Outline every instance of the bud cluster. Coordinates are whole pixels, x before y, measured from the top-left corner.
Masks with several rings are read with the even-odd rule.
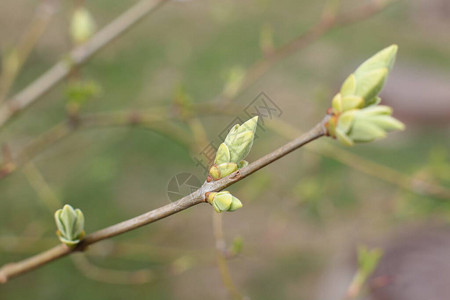
[[[219,147],[217,151],[214,163],[210,169],[209,174],[213,180],[217,180],[227,176],[239,169],[245,167],[248,163],[244,159],[250,151],[253,144],[258,121],[258,117],[256,116],[247,121],[241,125],[237,124],[233,126],[224,141]]]
[[[397,51],[397,46],[393,45],[382,50],[367,60],[356,69],[344,82],[339,93],[332,99],[331,117],[327,125],[329,135],[336,138],[342,143],[346,145],[352,145],[355,143],[368,142],[385,137],[387,132],[391,131],[404,129],[404,124],[392,117],[392,109],[387,106],[379,105],[381,100],[378,95],[382,88],[389,72],[391,70],[394,63]]]

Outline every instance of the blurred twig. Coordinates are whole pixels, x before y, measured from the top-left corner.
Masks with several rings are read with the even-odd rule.
[[[23,172],[38,196],[38,197],[49,210],[53,214],[56,210],[62,206],[60,201],[54,192],[44,178],[39,170],[33,162],[28,162],[23,169]]]
[[[102,48],[114,40],[144,17],[158,8],[169,0],[141,0],[124,13],[115,19],[101,30],[96,33],[90,40],[72,50],[65,58],[61,60],[29,85],[6,102],[0,106],[0,128],[7,123],[11,118],[24,110],[45,94],[62,80],[69,75],[73,67],[83,64]]]
[[[147,254],[158,257],[156,259],[170,260],[182,254],[192,255],[207,256],[208,249],[182,249],[174,247],[160,246],[138,241],[135,239],[130,239],[125,242],[115,241],[110,241],[106,244],[99,245],[95,247],[90,247],[89,255],[95,257],[112,257],[132,259],[138,261],[142,261],[142,254]],[[51,237],[41,236],[44,232],[40,231],[41,234],[36,234],[36,231],[31,234],[24,234],[18,235],[6,234],[0,235],[0,251],[24,254],[29,254],[44,250],[54,245],[55,240],[55,236]],[[30,226],[38,227],[35,223],[31,223]]]
[[[402,188],[417,194],[431,196],[446,200],[450,199],[450,189],[442,186],[427,182],[396,170],[390,167],[379,164],[370,160],[365,159],[344,149],[329,143],[323,143],[308,146],[306,148],[322,156],[331,158],[361,172]],[[301,134],[301,131],[289,124],[279,119],[275,119],[268,121],[267,126],[285,138],[290,139]]]
[[[317,24],[308,29],[306,32],[268,53],[259,60],[252,64],[245,73],[242,83],[230,99],[223,94],[215,98],[220,100],[222,107],[229,103],[261,77],[278,62],[288,57],[309,45],[324,35],[332,30],[363,21],[382,11],[392,2],[398,0],[373,0],[368,3],[360,6],[354,9],[338,15],[338,3],[328,2],[323,11],[322,15]]]
[[[191,146],[193,144],[184,131],[168,121],[179,118],[178,114],[173,116],[166,108],[157,108],[147,111],[126,111],[80,115],[77,122],[65,121],[57,125],[33,140],[18,153],[14,160],[6,159],[0,168],[0,178],[10,174],[18,168],[32,159],[38,154],[49,148],[54,144],[79,129],[115,126],[135,126],[147,128],[169,136],[184,145]],[[432,183],[398,171],[390,167],[371,161],[338,146],[329,143],[317,145],[313,145],[307,148],[322,156],[331,158],[358,171],[400,187],[417,194],[431,196],[446,200],[450,199],[450,189],[440,185]],[[224,109],[210,103],[193,106],[197,116],[225,113],[234,115],[243,109],[239,106],[231,103]],[[291,139],[300,135],[302,131],[280,119],[271,119],[267,126],[282,136]],[[195,145],[204,144],[204,127],[198,120],[194,123],[190,123],[191,131],[197,136]],[[189,118],[184,121],[189,123]]]
[[[150,112],[143,112],[127,111],[123,112],[102,113],[81,115],[74,120],[68,120],[61,122],[39,136],[30,141],[12,160],[4,163],[0,170],[0,178],[4,177],[12,173],[13,171],[22,166],[44,150],[49,148],[64,138],[68,136],[77,130],[90,128],[136,126],[143,128],[149,129],[158,133],[169,136],[174,140],[183,145],[190,145],[191,143],[187,134],[183,129],[170,122],[165,122],[167,119],[163,114]]]
[[[338,9],[338,2],[334,0],[328,2],[323,11],[322,16],[319,22],[305,33],[301,35],[292,41],[276,49],[251,66],[247,72],[243,80],[244,83],[239,86],[233,96],[234,98],[265,73],[274,64],[306,46],[333,28],[353,23],[366,19],[384,9],[391,0],[384,1],[378,0],[373,0],[367,4],[345,14],[342,14],[336,17]],[[158,119],[161,111],[156,111],[148,117],[147,114],[129,112],[117,113],[116,117],[105,114],[104,116],[94,115],[87,117],[81,117],[79,122],[74,124],[70,121],[64,122],[57,125],[34,140],[19,153],[14,164],[4,164],[0,170],[0,178],[10,174],[18,166],[29,160],[39,152],[51,146],[55,142],[68,135],[76,129],[80,127],[79,124],[89,123],[92,125],[87,127],[103,126],[120,125],[127,125],[134,122],[137,125],[141,125],[146,122],[146,118],[154,118]],[[220,108],[213,105],[204,104],[198,105],[193,110],[197,116],[205,111],[209,113],[214,110],[225,113],[228,111],[236,112],[230,99],[226,99],[223,103]],[[203,141],[205,137],[204,131],[199,120],[195,118],[186,118],[188,124],[195,137]],[[168,131],[178,140],[186,143],[185,135],[175,128],[170,129],[169,126],[161,129]],[[112,25],[116,23],[123,26],[123,21],[118,22],[119,18],[103,30],[108,32],[113,30],[106,30],[110,27],[122,27]],[[125,13],[121,18],[130,21],[131,17]],[[99,33],[90,40],[96,40],[103,36]],[[1,107],[0,108],[0,128],[2,124]],[[166,111],[162,110],[165,119],[167,114]],[[199,147],[200,140],[197,140],[195,144]],[[135,17],[138,15],[135,11],[131,16]],[[119,120],[124,118],[131,118],[127,121]],[[223,98],[224,94],[217,98]],[[133,8],[129,11],[134,11]],[[87,45],[81,47],[87,47]]]
[[[97,266],[93,264],[82,254],[78,254],[71,257],[75,267],[85,276],[93,280],[105,283],[112,284],[131,285],[144,284],[149,282],[154,279],[154,275],[151,270],[145,269],[134,271],[129,271],[115,270],[107,268],[102,268]]]
[[[375,270],[383,254],[383,250],[376,248],[372,249],[368,249],[367,246],[359,246],[357,252],[358,268],[347,290],[344,300],[355,300],[362,296],[363,289],[365,288],[368,279],[372,274]]]
[[[215,212],[213,212],[213,228],[216,246],[217,262],[221,278],[221,279],[231,298],[237,300],[241,300],[246,299],[239,291],[233,281],[227,262],[227,254],[226,243],[224,238],[223,229],[223,222],[222,215]]]
[[[17,44],[7,56],[4,59],[3,69],[0,78],[0,102],[3,102],[14,82],[22,67],[26,61],[47,27],[56,9],[54,8],[55,0],[41,0],[37,8],[30,24]]]
[[[19,262],[7,264],[0,268],[0,282],[5,283],[10,279],[40,267],[46,264],[77,251],[81,251],[85,250],[87,246],[138,228],[157,221],[201,203],[205,203],[205,196],[207,193],[219,191],[241,180],[262,168],[285,156],[293,151],[326,134],[326,130],[325,125],[329,118],[327,115],[326,117],[309,131],[259,159],[245,167],[220,180],[210,182],[206,181],[199,189],[179,200],[153,210],[131,219],[121,222],[88,235],[75,247],[71,248],[63,244],[61,244],[41,253]]]

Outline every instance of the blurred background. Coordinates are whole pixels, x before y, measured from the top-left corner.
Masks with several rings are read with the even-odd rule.
[[[67,78],[1,129],[0,140],[3,146],[3,169],[17,158],[22,163],[0,179],[0,265],[22,259],[58,244],[52,212],[66,203],[83,210],[88,233],[169,203],[170,180],[179,173],[186,173],[201,182],[206,177],[200,161],[209,142],[219,143],[222,132],[238,118],[245,120],[263,97],[278,113],[265,117],[248,160],[254,161],[320,121],[344,79],[363,61],[379,50],[394,43],[399,45],[397,62],[381,95],[384,102],[394,108],[394,115],[407,124],[407,129],[374,143],[347,148],[330,139],[322,139],[293,153],[229,188],[245,205],[238,212],[222,214],[222,227],[228,255],[216,251],[219,218],[214,231],[213,210],[209,205],[200,205],[145,227],[89,247],[89,251],[59,260],[0,286],[0,299],[123,299],[127,298],[164,299],[344,299],[358,268],[356,250],[361,244],[385,250],[385,260],[403,254],[386,250],[401,242],[397,235],[419,238],[431,234],[431,238],[409,244],[446,246],[450,207],[450,2],[444,0],[380,2],[355,0],[329,1],[269,0],[227,1],[193,0],[167,2],[96,54],[84,65],[76,68]],[[43,2],[50,15],[48,23],[5,97],[5,102],[60,60],[75,46],[70,34],[70,23],[75,7],[82,5],[89,10],[98,31],[138,1],[111,0],[75,1],[1,0],[0,5],[0,50],[3,54],[3,71],[11,61],[11,56]],[[81,126],[54,143],[32,143],[59,123],[82,116],[118,112],[137,112],[169,117],[146,126],[130,126],[130,122],[111,126]],[[348,21],[357,15],[361,20],[350,24],[337,24],[331,31],[319,25],[334,21],[333,14]],[[448,265],[450,251],[437,251],[429,262],[433,265]],[[225,284],[218,267],[226,256],[233,284]],[[291,51],[277,51],[306,33]],[[368,283],[354,299],[368,296],[373,286]],[[429,255],[424,246],[424,253],[412,257],[406,265]],[[218,111],[226,101],[233,101],[233,109]],[[433,273],[415,279],[426,285]],[[414,284],[414,277],[402,282],[402,289]],[[381,296],[373,299],[416,299]],[[407,274],[421,274],[413,268]],[[419,265],[416,270],[433,268]],[[180,195],[191,188],[183,186]],[[384,5],[377,14],[371,12]]]

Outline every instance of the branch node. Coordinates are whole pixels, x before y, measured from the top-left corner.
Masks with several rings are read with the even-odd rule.
[[[210,194],[210,192],[206,192],[205,195],[205,196],[203,200],[204,202],[208,202],[208,198]]]
[[[130,113],[129,118],[129,124],[132,125],[139,125],[137,124],[141,123],[142,118],[140,114],[138,112],[134,111],[135,112]]]
[[[238,169],[237,171],[230,175],[229,179],[232,181],[238,181],[240,179],[241,175],[240,171]]]

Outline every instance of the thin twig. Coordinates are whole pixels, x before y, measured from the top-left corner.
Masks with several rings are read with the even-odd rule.
[[[27,108],[69,75],[73,67],[84,63],[105,46],[107,45],[147,15],[155,10],[169,0],[141,0],[94,35],[90,40],[72,50],[65,58],[60,61],[25,88],[14,96],[0,107],[0,127],[4,126],[11,118]]]
[[[81,115],[75,120],[66,120],[56,125],[31,141],[16,155],[12,161],[6,161],[0,169],[0,178],[7,176],[30,161],[37,155],[73,133],[77,130],[82,129],[88,129],[106,127],[130,127],[137,126],[141,128],[145,128],[170,137],[181,144],[190,146],[191,142],[183,129],[172,123],[166,122],[167,118],[163,113],[143,112],[128,111],[124,112],[102,113]]]
[[[261,77],[278,62],[288,57],[309,45],[332,30],[360,22],[369,18],[384,10],[390,3],[397,0],[389,0],[383,1],[377,0],[373,0],[367,4],[362,5],[355,9],[337,16],[333,13],[329,13],[326,6],[318,23],[310,28],[304,33],[287,43],[282,45],[252,64],[246,72],[243,82],[234,95],[232,99],[227,99],[223,94],[215,98],[221,100],[223,106],[232,101],[240,94],[247,89]]]
[[[154,280],[154,274],[151,270],[147,269],[143,269],[134,271],[130,271],[116,270],[104,268],[99,267],[91,263],[88,258],[83,255],[74,255],[71,257],[75,267],[85,276],[93,280],[101,282],[110,284],[131,285],[138,285],[147,283]]]
[[[41,201],[48,210],[53,214],[57,209],[61,207],[61,202],[54,191],[52,190],[50,186],[46,181],[42,174],[33,162],[28,162],[22,170],[30,184],[33,188]]]
[[[226,245],[223,232],[223,219],[221,214],[218,214],[213,211],[213,228],[216,246],[217,263],[222,281],[229,294],[232,299],[239,300],[243,300],[244,296],[240,293],[233,281],[227,262],[226,251]]]
[[[184,145],[191,145],[191,142],[184,131],[168,121],[179,118],[178,114],[173,116],[166,108],[161,107],[145,111],[125,111],[87,114],[78,116],[77,124],[70,121],[64,121],[31,141],[17,154],[14,160],[5,160],[0,169],[0,179],[10,174],[56,143],[79,129],[89,129],[103,127],[113,127],[134,126],[147,128],[159,133],[170,136]],[[437,184],[422,180],[413,176],[406,174],[387,166],[371,161],[338,146],[328,143],[329,144],[314,145],[308,148],[312,151],[322,156],[331,158],[360,172],[369,175],[417,194],[431,196],[446,200],[450,199],[450,189]],[[223,109],[212,103],[206,103],[199,105],[195,105],[196,116],[223,113],[233,115],[242,110],[242,107],[231,103]],[[273,119],[267,124],[270,129],[291,140],[302,132],[285,121],[278,119]]]
[[[301,35],[292,41],[276,49],[268,55],[263,58],[252,65],[247,72],[242,84],[236,94],[241,93],[266,72],[269,68],[282,59],[301,49],[318,38],[332,28],[353,23],[370,17],[383,9],[389,1],[382,2],[375,0],[346,14],[341,15],[336,18],[335,13],[336,7],[331,13],[328,5],[325,9],[319,22],[305,33]],[[19,167],[39,153],[61,139],[67,136],[74,131],[77,127],[70,122],[64,122],[57,125],[39,137],[34,140],[22,150],[16,159],[14,164],[5,164],[0,170],[0,178],[10,174],[19,166]],[[126,125],[132,122],[139,126],[146,117],[147,113],[135,113],[134,117],[128,112],[118,113],[116,118],[110,115],[101,116],[93,114],[90,119],[93,121],[91,128],[97,125],[102,126],[102,119],[106,123],[112,122],[116,125]],[[220,106],[203,104],[201,105],[195,105],[195,111],[197,116],[202,113],[223,110],[224,113],[229,112],[235,113],[234,105],[231,99],[226,99]],[[151,118],[158,118],[162,113],[167,119],[167,108],[151,114]],[[175,136],[182,140],[185,135],[175,134]],[[0,128],[2,124],[1,119],[2,109],[0,106]],[[221,95],[216,99],[221,99],[225,96]],[[171,133],[177,133],[177,130],[172,130]],[[190,124],[191,130],[193,125],[196,124]],[[93,40],[98,39],[94,36]]]
[[[325,123],[329,120],[327,115],[322,121],[315,126],[308,132],[277,149],[245,167],[224,178],[217,181],[206,182],[197,190],[189,195],[184,197],[177,201],[148,212],[136,217],[119,223],[87,235],[83,241],[74,248],[70,248],[64,244],[60,244],[46,251],[19,262],[7,264],[0,268],[0,282],[5,283],[10,279],[42,266],[77,251],[83,251],[90,245],[135,229],[162,219],[196,205],[201,203],[205,203],[205,193],[219,191],[241,180],[262,168],[283,157],[293,151],[318,138],[324,136],[326,133]]]
[[[364,158],[332,144],[328,143],[310,145],[307,149],[324,157],[328,157],[348,166],[360,172],[376,178],[417,194],[431,196],[445,200],[450,200],[450,189],[443,186],[428,182],[407,174],[402,173],[395,169]],[[289,124],[281,120],[274,119],[267,123],[267,127],[288,139],[290,139],[301,134],[301,131]]]
[[[18,43],[13,49],[11,53],[12,56],[8,59],[12,59],[15,61],[12,68],[4,68],[0,77],[0,102],[3,102],[13,84],[23,65],[24,65],[30,54],[45,31],[53,15],[56,10],[54,6],[55,0],[41,0],[37,8],[30,24]],[[8,66],[7,57],[5,62]]]

